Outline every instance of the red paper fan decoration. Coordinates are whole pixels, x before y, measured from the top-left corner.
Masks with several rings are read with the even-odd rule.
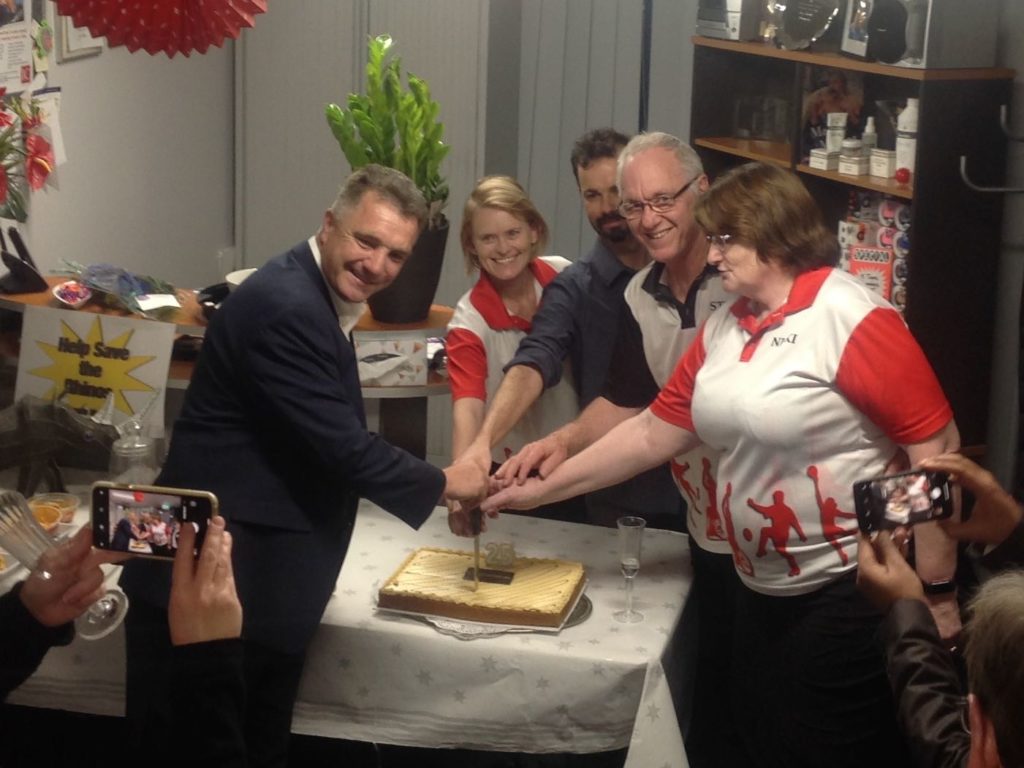
[[[164,53],[171,58],[179,52],[188,57],[194,50],[204,54],[211,45],[219,48],[227,37],[237,39],[242,27],[253,27],[255,15],[266,12],[266,0],[55,0],[59,14],[70,17],[75,27],[86,27],[94,37],[106,37],[109,47],[124,45],[131,53],[141,49],[151,54]]]

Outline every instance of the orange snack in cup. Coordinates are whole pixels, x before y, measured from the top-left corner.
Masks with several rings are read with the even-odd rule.
[[[35,518],[46,531],[52,533],[56,528],[61,518],[61,511],[57,506],[47,503],[34,502],[29,504]]]
[[[50,505],[56,507],[60,513],[60,522],[65,523],[71,523],[79,504],[79,497],[70,493],[53,492],[33,495],[29,500],[30,507],[36,504]]]

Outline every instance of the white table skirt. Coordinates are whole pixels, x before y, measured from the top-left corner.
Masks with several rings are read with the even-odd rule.
[[[685,535],[652,529],[645,533],[642,566],[635,585],[635,606],[646,615],[644,622],[629,625],[616,622],[611,615],[625,604],[614,530],[507,515],[491,521],[482,543],[512,541],[520,555],[580,560],[586,564],[593,613],[583,624],[556,633],[513,633],[468,641],[444,635],[422,620],[375,611],[376,590],[412,550],[425,545],[471,550],[471,541],[450,535],[442,508],[417,532],[369,503],[363,501],[340,579],[309,652],[292,725],[296,733],[391,744],[527,752],[596,752],[628,747],[628,768],[684,768],[688,765],[662,662],[672,648],[691,580]],[[124,712],[124,642],[121,630],[96,643],[77,639],[71,646],[52,650],[38,672],[8,698],[9,703],[117,716]]]

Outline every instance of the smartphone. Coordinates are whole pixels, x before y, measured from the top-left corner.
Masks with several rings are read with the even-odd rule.
[[[105,481],[94,483],[92,490],[91,516],[94,546],[98,549],[125,552],[140,556],[161,559],[173,559],[177,550],[181,526],[192,525],[196,531],[194,555],[199,554],[210,518],[218,513],[218,501],[214,494],[204,491],[142,485],[120,484]]]
[[[855,509],[860,529],[866,533],[882,530],[891,530],[897,527],[951,517],[953,510],[952,496],[947,473],[919,470],[906,472],[855,482],[853,486]]]

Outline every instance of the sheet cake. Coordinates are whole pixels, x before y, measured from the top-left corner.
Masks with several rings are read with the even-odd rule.
[[[501,569],[514,573],[510,584],[481,583],[475,592],[472,579],[464,579],[467,569],[472,569],[474,556],[471,552],[434,548],[421,548],[412,553],[379,590],[378,605],[383,608],[486,623],[547,627],[560,627],[573,607],[585,583],[583,564],[571,561],[517,557],[513,566]]]

